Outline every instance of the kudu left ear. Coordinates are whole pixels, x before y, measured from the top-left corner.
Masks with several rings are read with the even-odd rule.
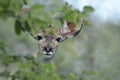
[[[81,30],[83,26],[83,24],[81,22],[79,23],[80,27],[81,28],[77,30],[75,27],[75,24],[70,22],[67,22],[65,19],[63,26],[61,30],[61,33],[64,39],[65,39],[77,36],[81,31]]]

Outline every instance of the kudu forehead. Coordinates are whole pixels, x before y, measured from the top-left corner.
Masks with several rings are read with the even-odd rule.
[[[54,38],[55,37],[51,35],[47,35],[44,37],[46,40],[47,41],[52,41]]]
[[[52,27],[48,28],[50,27],[46,28],[45,30],[41,31],[40,30],[38,34],[42,35],[46,40],[51,40],[59,36],[62,36],[60,32],[60,29],[59,29]]]

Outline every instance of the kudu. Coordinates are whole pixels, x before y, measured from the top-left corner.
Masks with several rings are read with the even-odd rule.
[[[52,58],[55,54],[59,44],[60,43],[69,38],[77,36],[81,31],[83,24],[80,22],[79,26],[80,24],[80,29],[76,30],[78,29],[75,29],[75,25],[74,24],[70,22],[64,21],[64,23],[62,27],[63,28],[58,29],[51,26],[51,25],[43,31],[39,30],[38,32],[37,30],[37,34],[36,36],[31,33],[30,33],[32,37],[38,41],[38,47],[39,49],[37,53],[42,52],[44,55],[45,53],[45,57],[44,60],[47,61],[51,60]]]

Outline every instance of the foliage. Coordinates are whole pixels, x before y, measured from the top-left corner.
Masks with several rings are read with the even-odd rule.
[[[59,24],[60,26],[64,19],[65,20],[72,22],[77,23],[77,21],[81,18],[87,17],[89,13],[93,12],[94,10],[93,8],[89,6],[85,6],[83,12],[81,12],[78,10],[72,9],[72,6],[67,4],[66,2],[63,7],[58,8],[50,9],[52,11],[49,11],[45,6],[47,5],[39,4],[33,4],[32,6],[28,0],[16,0],[18,1],[14,0],[9,0],[7,1],[0,1],[0,15],[1,13],[0,17],[5,20],[6,19],[8,18],[6,17],[13,17],[15,20],[15,31],[17,35],[20,35],[21,33],[21,31],[26,31],[24,30],[31,31],[36,31],[34,30],[30,30],[35,28],[33,27],[36,27],[40,29],[44,29],[45,28],[52,23],[57,23],[58,26]],[[84,23],[87,23],[86,19],[85,21],[84,19]],[[52,25],[56,25],[57,24],[54,24]],[[56,7],[55,5],[54,7]]]
[[[58,9],[58,7],[54,6],[54,8],[50,9],[50,12],[47,8],[46,10],[46,5],[40,4],[32,4],[28,1],[30,0],[2,0],[4,1],[0,1],[0,16],[3,20],[7,20],[9,18],[7,17],[12,17],[14,20],[14,29],[16,34],[19,35],[23,32],[25,31],[30,32],[30,31],[35,33],[35,29],[38,28],[42,30],[51,24],[56,25],[61,25],[64,19],[65,19],[72,22],[77,23],[77,22],[80,18],[84,18],[90,15],[87,15],[95,10],[93,8],[89,6],[85,6],[83,12],[81,12],[78,10],[72,9],[72,6],[71,6],[66,3],[64,3],[64,5]],[[12,55],[7,52],[5,44],[2,42],[0,42],[0,63],[1,63],[7,68],[1,72],[0,71],[0,76],[7,78],[5,79],[18,80],[75,80],[79,79],[84,80],[84,78],[80,77],[82,76],[78,77],[73,73],[69,73],[66,75],[65,76],[58,73],[56,69],[55,64],[47,63],[44,64],[40,62],[39,58],[34,59],[31,55]],[[8,68],[13,62],[17,67],[18,69],[13,73],[10,72]],[[95,73],[91,71],[89,72],[85,72],[84,75],[96,75],[96,73],[94,74]],[[84,19],[84,23],[87,23],[86,19],[85,21]],[[51,34],[53,33],[51,32],[50,32]]]
[[[12,72],[11,70],[10,72],[8,68],[7,68],[1,72],[0,71],[0,76],[3,77],[10,78],[8,79],[15,80],[40,80],[40,79],[45,80],[49,80],[47,79],[52,80],[76,80],[79,78],[77,77],[76,76],[76,75],[72,73],[68,73],[67,76],[65,76],[61,75],[56,72],[56,68],[55,65],[48,62],[44,63],[40,63],[40,60],[37,58],[33,58],[32,56],[28,55],[11,55],[7,54],[5,50],[4,51],[5,46],[2,44],[4,43],[0,44],[1,48],[0,46],[0,50],[3,52],[0,54],[0,64],[1,62],[4,66],[9,67],[10,65],[10,64],[14,63],[17,67],[17,69],[16,70]],[[94,76],[92,75],[97,75],[97,72],[93,71],[86,71],[81,74],[82,76],[81,75],[80,80],[84,80],[84,79],[86,80],[86,78],[89,74],[90,77],[90,75]]]

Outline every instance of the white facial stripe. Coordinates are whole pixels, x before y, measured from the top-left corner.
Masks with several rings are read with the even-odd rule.
[[[42,53],[46,54],[48,53],[44,51]]]
[[[48,54],[52,55],[54,53],[52,52],[46,53],[48,52],[44,51],[41,53]]]
[[[53,52],[49,52],[48,54],[53,54]]]

